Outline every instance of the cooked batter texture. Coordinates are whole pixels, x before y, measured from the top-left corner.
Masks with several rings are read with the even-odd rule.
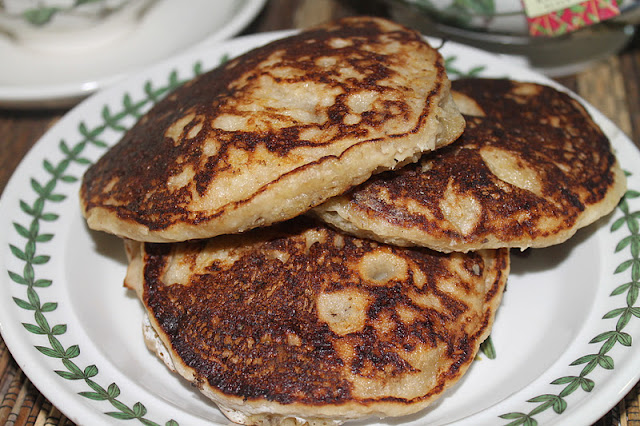
[[[467,122],[465,131],[457,142],[422,157],[420,161],[395,172],[378,175],[344,195],[333,198],[317,208],[314,213],[330,224],[353,234],[399,245],[419,245],[445,252],[507,247],[543,247],[564,242],[578,230],[612,211],[626,191],[626,179],[612,150],[609,140],[580,103],[567,94],[546,85],[498,79],[473,78],[453,81],[454,97]]]
[[[343,234],[319,222],[302,217],[284,223],[239,234],[191,242],[167,244],[126,242],[131,261],[125,284],[136,291],[149,316],[145,331],[148,346],[173,370],[185,377],[216,403],[230,420],[243,424],[293,424],[328,425],[371,416],[398,416],[416,412],[430,404],[466,372],[481,343],[489,334],[509,271],[509,254],[507,249],[445,254],[422,248],[400,248]]]
[[[452,143],[462,131],[465,123],[452,100],[442,57],[416,32],[381,18],[353,17],[315,28],[255,49],[191,81],[157,104],[113,147],[84,174],[80,195],[83,212],[90,227],[138,241],[161,242],[181,241],[233,233],[289,219],[362,182],[374,174],[418,159],[421,153]]]

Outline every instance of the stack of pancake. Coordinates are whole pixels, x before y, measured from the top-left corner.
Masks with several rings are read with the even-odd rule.
[[[416,32],[379,18],[353,17],[318,27],[255,49],[184,85],[153,108],[85,174],[79,195],[88,226],[123,237],[130,262],[124,284],[137,293],[147,314],[142,331],[148,347],[172,369],[194,384],[233,422],[251,425],[328,425],[371,416],[401,416],[423,410],[466,372],[492,325],[509,272],[509,249],[556,245],[613,209],[625,190],[625,180],[606,137],[578,102],[551,87],[505,80],[468,79],[449,82],[442,57]]]

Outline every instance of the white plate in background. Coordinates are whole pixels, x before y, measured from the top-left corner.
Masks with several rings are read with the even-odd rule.
[[[15,42],[7,36],[0,33],[0,108],[40,108],[69,106],[97,90],[115,82],[135,71],[198,46],[229,38],[237,34],[253,20],[263,8],[266,0],[159,0],[145,14],[138,25],[123,37],[109,43],[89,49],[70,52],[47,52],[30,48]]]

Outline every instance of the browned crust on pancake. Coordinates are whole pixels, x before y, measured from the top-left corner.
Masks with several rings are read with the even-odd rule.
[[[447,255],[424,249],[397,248],[341,234],[315,222],[299,218],[255,235],[225,237],[224,243],[215,240],[178,244],[145,244],[144,289],[137,289],[165,346],[176,352],[174,360],[198,386],[217,402],[234,406],[266,405],[274,414],[344,419],[375,415],[403,415],[421,410],[463,375],[479,349],[479,345],[488,335],[508,275],[509,257],[507,250]],[[362,398],[354,382],[369,379],[374,389],[392,386],[395,380],[420,373],[418,352],[437,347],[442,355],[423,367],[436,369],[436,377],[428,390],[412,397],[388,396]],[[367,303],[360,315],[365,319],[361,325],[342,331],[320,319],[318,300],[323,296],[352,292]],[[170,284],[164,275],[167,267],[177,253],[192,270],[202,270],[198,258],[211,247],[222,248],[236,261],[230,266],[223,260],[207,264],[205,273],[191,275],[187,284]],[[381,254],[407,263],[407,270],[376,283],[377,272],[361,267],[364,257]]]
[[[339,176],[341,162],[367,149],[372,153],[395,148],[390,143],[418,132],[427,120],[433,120],[435,111],[448,95],[449,84],[441,57],[427,45],[418,33],[384,20],[371,18],[351,18],[268,44],[195,79],[161,101],[126,134],[122,140],[85,173],[80,194],[83,210],[91,227],[141,241],[177,241],[235,232],[290,218],[366,179],[371,173],[394,166],[393,155],[379,164],[367,165],[368,170],[351,170],[353,181]],[[275,82],[317,81],[343,91],[328,110],[328,120],[320,129],[332,137],[316,140],[305,139],[300,136],[314,125],[292,122],[286,125],[269,127],[268,121],[246,131],[226,130],[212,126],[212,121],[222,114],[247,115],[230,102],[242,101],[243,92],[270,70],[257,67],[277,52],[282,53],[280,66],[286,65],[289,75],[275,78]],[[395,134],[372,136],[370,131],[392,116],[409,118],[407,104],[400,98],[386,105],[386,113],[363,115],[357,124],[345,124],[346,117],[350,112],[345,100],[349,94],[364,91],[384,92],[391,89],[379,82],[392,77],[395,71],[388,66],[389,56],[361,48],[362,44],[383,45],[381,38],[420,50],[431,57],[437,78],[415,123]],[[263,151],[285,163],[289,157],[301,156],[299,148],[328,146],[343,138],[355,141],[342,151],[310,160],[304,159],[295,167],[266,183],[249,196],[211,209],[193,207],[195,197],[205,197],[213,180],[219,175],[240,167],[230,157],[230,151],[245,153],[249,159]],[[367,75],[362,81],[340,81],[336,69],[326,72],[317,64],[321,59],[337,54],[352,67]],[[176,190],[170,188],[167,182],[189,168],[194,170],[193,183]],[[261,197],[273,190],[284,192],[285,201],[263,209]],[[185,124],[177,141],[166,135],[167,130],[182,118],[192,116],[192,120]],[[205,141],[213,139],[219,144],[216,153],[207,157],[202,152]],[[403,161],[414,156],[426,147],[417,150],[415,142],[413,148],[403,147]],[[328,176],[300,177],[306,169],[319,169]],[[354,44],[337,50],[333,44],[337,37]],[[223,219],[231,216],[246,217],[246,223]],[[452,142],[456,134],[437,141],[438,145]],[[300,179],[298,194],[292,194],[295,180]],[[330,179],[331,172],[340,179]]]
[[[459,251],[504,247],[542,247],[563,242],[581,228],[610,212],[624,194],[627,182],[606,136],[579,102],[565,93],[544,85],[516,82],[504,79],[474,79],[455,80],[452,85],[453,90],[466,96],[460,111],[483,111],[483,116],[465,116],[467,123],[465,131],[456,143],[424,156],[419,163],[410,165],[397,172],[378,175],[345,195],[329,201],[318,209],[320,216],[337,226],[359,235],[403,245],[422,245],[443,251]],[[509,170],[492,167],[486,161],[495,152],[499,160],[508,159]],[[456,213],[466,230],[453,223]],[[458,208],[453,214],[446,210]],[[449,196],[454,202],[444,202]]]

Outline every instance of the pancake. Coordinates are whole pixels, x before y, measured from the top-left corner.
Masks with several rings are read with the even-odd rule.
[[[626,191],[626,178],[615,157],[608,139],[581,104],[567,94],[544,85],[506,80],[473,78],[453,81],[454,97],[467,122],[464,133],[456,143],[423,156],[420,161],[396,172],[377,175],[348,193],[330,200],[315,209],[314,213],[330,224],[353,234],[403,246],[418,245],[445,252],[507,247],[544,247],[564,242],[578,230],[612,211]]]
[[[452,142],[462,132],[465,122],[453,103],[442,57],[418,33],[380,18],[353,17],[312,29],[255,49],[193,80],[162,100],[123,136],[122,140],[86,171],[80,190],[81,206],[89,227],[138,241],[173,242],[233,233],[289,219],[369,178],[373,174],[418,159],[420,154]]]
[[[491,328],[509,271],[509,250],[489,250],[472,253],[443,254],[422,248],[400,248],[349,236],[304,216],[267,228],[205,240],[168,244],[127,242],[130,261],[125,284],[136,291],[149,317],[144,334],[149,348],[214,402],[229,419],[240,424],[291,424],[328,425],[371,416],[399,416],[417,412],[431,403],[465,373]]]

